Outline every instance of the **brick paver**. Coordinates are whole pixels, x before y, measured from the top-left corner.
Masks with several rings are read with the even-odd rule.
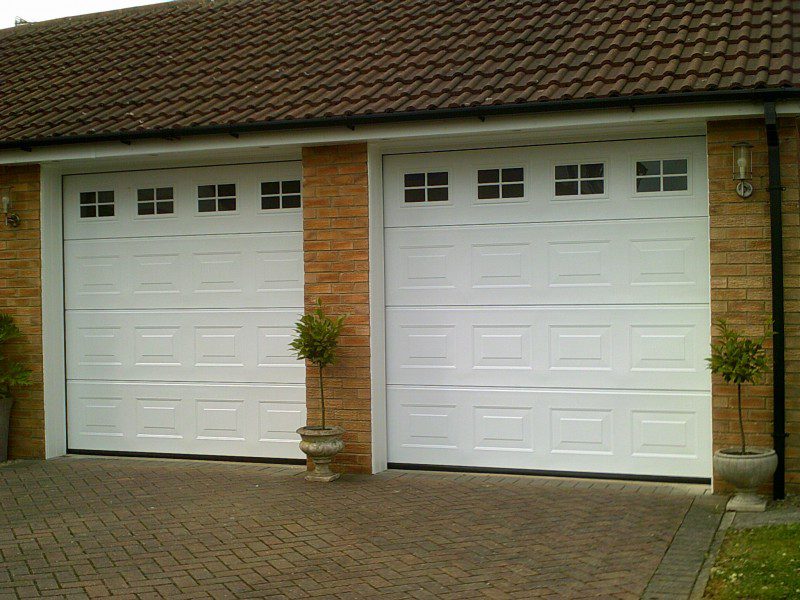
[[[691,504],[692,496],[678,488],[528,477],[391,472],[372,477],[349,475],[330,485],[305,483],[300,468],[235,463],[70,457],[46,462],[16,462],[0,469],[0,598],[56,597],[185,598],[581,598],[638,598],[651,578]]]

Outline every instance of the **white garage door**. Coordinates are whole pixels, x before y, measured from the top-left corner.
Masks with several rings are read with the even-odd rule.
[[[65,284],[68,421],[69,449],[87,450],[287,458],[300,458],[295,429],[305,423],[304,365],[291,356],[288,345],[293,324],[303,306],[302,216],[300,206],[300,163],[284,163],[176,169],[69,176],[64,181]]]
[[[706,478],[711,474],[710,376],[704,362],[709,342],[709,244],[705,138],[679,138],[394,155],[384,156],[386,274],[387,388],[390,463]]]

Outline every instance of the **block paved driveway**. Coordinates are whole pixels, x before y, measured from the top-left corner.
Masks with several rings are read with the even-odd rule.
[[[347,476],[333,484],[305,483],[302,468],[237,463],[84,457],[67,457],[46,462],[18,461],[0,467],[0,598],[36,597],[223,598],[636,598],[641,595],[693,500],[690,486],[660,486],[512,476],[470,475],[392,471],[376,476]]]

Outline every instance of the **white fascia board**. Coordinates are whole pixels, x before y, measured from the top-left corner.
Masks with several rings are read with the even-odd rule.
[[[672,133],[677,125],[701,127],[709,119],[758,117],[763,114],[763,104],[759,102],[717,103],[638,107],[634,110],[628,107],[573,111],[567,110],[519,115],[486,117],[483,121],[477,118],[465,118],[356,126],[353,130],[346,127],[323,127],[306,129],[244,133],[236,137],[225,134],[185,137],[179,140],[145,139],[132,141],[130,145],[114,142],[37,147],[30,151],[16,150],[0,150],[0,164],[43,163],[58,161],[90,161],[96,166],[106,160],[111,167],[116,162],[126,166],[132,161],[158,162],[182,160],[201,161],[219,159],[222,153],[231,153],[231,157],[245,156],[270,152],[296,157],[298,148],[305,146],[369,141],[394,142],[421,140],[446,136],[476,136],[482,139],[489,135],[580,130],[586,135],[588,129],[608,132],[615,129],[646,132],[660,130]],[[800,101],[778,102],[779,115],[800,114]]]

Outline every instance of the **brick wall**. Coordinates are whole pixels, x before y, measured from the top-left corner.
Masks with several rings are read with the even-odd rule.
[[[327,377],[325,382],[327,417],[329,423],[343,426],[348,431],[345,436],[346,448],[336,459],[334,466],[338,470],[367,473],[371,471],[371,408],[370,377],[368,221],[367,149],[365,144],[304,148],[303,153],[303,203],[305,270],[305,302],[308,309],[320,298],[331,315],[348,315],[341,339],[338,364],[326,369]],[[309,424],[317,424],[320,419],[318,373],[314,367],[308,367],[306,381]]]
[[[10,458],[45,458],[44,435],[44,416],[42,376],[40,225],[39,220],[40,196],[40,179],[38,166],[0,166],[0,186],[11,185],[14,210],[21,216],[22,224],[18,229],[12,229],[0,222],[0,311],[11,314],[23,333],[23,339],[11,346],[9,354],[27,364],[33,371],[33,385],[28,388],[16,390],[14,394],[16,399],[11,418],[10,449]]]
[[[709,183],[711,255],[711,305],[712,321],[722,318],[751,335],[760,335],[767,320],[771,318],[771,292],[770,231],[766,135],[763,119],[713,122],[708,124]],[[789,431],[797,432],[800,425],[800,404],[797,399],[800,385],[800,256],[798,212],[797,149],[797,120],[783,120],[780,125],[783,184],[786,188],[783,207],[786,280],[787,403],[789,408]],[[748,444],[772,447],[772,381],[769,375],[761,385],[746,386],[743,395],[744,416]],[[726,385],[715,376],[712,385],[714,450],[738,444],[738,429],[735,387]],[[746,141],[753,144],[753,183],[755,190],[750,198],[742,199],[735,192],[732,176],[732,143]],[[789,491],[800,491],[800,440],[790,438],[787,480]],[[726,489],[721,481],[715,480],[716,489]]]

